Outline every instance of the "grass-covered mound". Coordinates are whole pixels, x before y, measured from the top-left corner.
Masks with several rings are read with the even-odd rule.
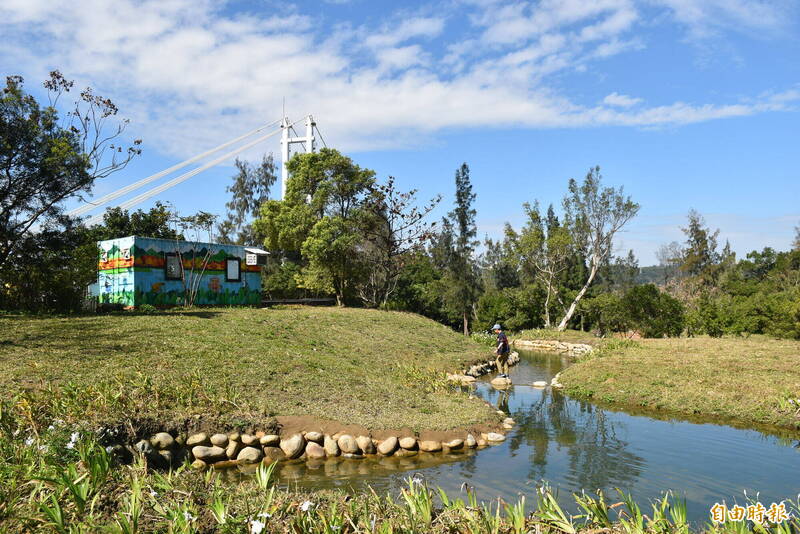
[[[675,414],[698,415],[708,418],[719,418],[719,422],[728,423],[771,425],[794,429],[800,429],[800,342],[754,336],[747,338],[706,338],[645,339],[634,341],[611,340],[601,343],[592,356],[571,366],[562,373],[561,380],[569,394],[605,402],[639,406]]]
[[[13,399],[18,409],[30,411],[30,417],[45,425],[54,420],[87,424],[150,420],[160,423],[204,419],[213,420],[215,425],[251,425],[277,415],[311,415],[376,429],[405,427],[438,430],[462,427],[486,421],[492,412],[483,402],[452,391],[444,381],[444,371],[453,371],[476,359],[489,357],[489,350],[437,323],[414,314],[351,309],[293,307],[284,309],[227,309],[173,310],[150,314],[125,313],[84,317],[40,318],[21,316],[0,316],[0,382],[6,399]]]

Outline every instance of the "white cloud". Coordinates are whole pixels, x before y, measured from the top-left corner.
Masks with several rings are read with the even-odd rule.
[[[405,17],[396,14],[376,30],[338,26],[333,33],[326,22],[294,11],[225,14],[216,2],[183,0],[133,1],[6,1],[0,5],[0,32],[9,37],[0,46],[0,57],[5,71],[20,72],[35,81],[53,67],[112,98],[132,120],[131,131],[144,138],[145,148],[185,157],[279,116],[284,96],[293,117],[313,111],[329,142],[345,150],[395,147],[418,141],[417,134],[432,133],[444,128],[497,126],[558,127],[605,125],[653,126],[681,124],[790,108],[800,97],[797,90],[722,105],[679,102],[646,108],[636,99],[614,92],[595,108],[581,105],[548,83],[549,77],[561,71],[580,72],[589,63],[643,46],[631,32],[641,15],[630,0],[548,0],[487,5],[470,3],[473,25],[464,40],[444,33],[451,14]],[[448,41],[432,47],[431,39]]]
[[[640,98],[631,97],[627,95],[621,94],[616,93],[618,92],[613,92],[605,97],[602,102],[608,105],[626,108],[631,107],[642,102],[644,100]]]
[[[485,27],[484,38],[487,42],[492,42],[506,44],[528,39],[549,32],[570,26],[601,15],[610,15],[605,20],[598,24],[583,29],[587,32],[585,38],[590,39],[595,35],[605,32],[614,32],[630,26],[637,17],[633,4],[628,0],[599,0],[588,2],[581,0],[542,0],[538,2],[516,2],[500,6],[494,5],[488,7],[476,20],[478,24]]]
[[[425,55],[422,49],[419,45],[412,45],[408,46],[383,49],[376,53],[381,69],[406,69],[412,66],[425,63]]]
[[[772,32],[780,31],[786,28],[788,22],[797,11],[797,6],[790,0],[775,0],[768,2],[753,0],[649,0],[652,4],[667,7],[677,21],[687,27],[692,38],[704,39],[715,36],[720,30],[749,31],[759,31],[768,30]]]
[[[438,36],[442,31],[444,27],[444,19],[440,17],[416,17],[404,20],[398,25],[392,28],[385,28],[381,32],[368,36],[365,40],[365,44],[370,47],[379,47],[394,46],[413,38],[420,37],[430,38]]]

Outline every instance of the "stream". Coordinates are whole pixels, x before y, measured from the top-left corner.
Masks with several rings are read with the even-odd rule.
[[[566,356],[520,351],[521,362],[509,372],[515,386],[503,393],[490,386],[491,375],[481,378],[475,386],[475,393],[512,416],[517,424],[503,443],[482,450],[404,458],[373,458],[356,461],[330,461],[280,464],[278,476],[287,487],[302,489],[342,488],[360,492],[370,486],[379,494],[398,491],[408,477],[420,473],[430,486],[440,486],[453,496],[467,499],[461,488],[465,482],[476,489],[479,499],[490,500],[499,497],[513,502],[524,493],[530,506],[535,500],[535,490],[545,479],[568,510],[575,511],[571,492],[605,490],[609,503],[616,502],[615,487],[633,494],[645,514],[650,514],[649,502],[669,489],[687,500],[689,520],[704,523],[714,502],[746,503],[744,492],[766,505],[786,499],[796,499],[800,490],[800,436],[783,437],[764,431],[740,429],[718,424],[657,419],[624,411],[603,409],[590,402],[575,400],[551,388],[537,389],[528,385],[537,380],[548,381],[571,362]]]

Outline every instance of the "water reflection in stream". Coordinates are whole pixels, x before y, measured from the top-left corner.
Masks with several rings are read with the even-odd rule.
[[[567,359],[548,354],[522,353],[522,362],[510,372],[514,386],[506,392],[497,391],[488,384],[489,377],[477,382],[476,393],[512,416],[518,424],[503,444],[478,451],[468,451],[447,456],[422,454],[416,457],[349,460],[334,459],[310,464],[301,462],[281,464],[279,476],[282,482],[293,488],[349,488],[359,492],[371,485],[379,494],[397,490],[411,473],[420,472],[430,484],[439,486],[452,493],[459,493],[463,481],[473,485],[482,499],[516,499],[519,494],[528,494],[530,503],[535,486],[546,480],[559,491],[562,502],[570,504],[570,492],[622,489],[630,491],[643,506],[669,488],[686,497],[692,521],[705,521],[710,506],[721,500],[742,502],[744,489],[751,495],[760,492],[760,501],[766,503],[796,497],[800,489],[800,442],[795,438],[781,438],[754,430],[743,430],[721,425],[659,420],[644,416],[604,410],[591,403],[572,399],[552,389],[537,389],[526,385],[538,380],[548,381],[569,363]]]

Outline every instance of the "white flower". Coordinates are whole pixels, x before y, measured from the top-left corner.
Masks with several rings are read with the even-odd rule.
[[[77,443],[80,436],[79,432],[76,431],[71,434],[70,439],[66,446],[67,449],[74,449],[74,448]]]
[[[157,498],[158,494],[155,490],[151,489],[149,493],[151,497],[155,498],[156,496]]]
[[[48,426],[48,431],[50,431],[54,429],[56,427],[52,424]]]
[[[310,501],[304,501],[300,506],[301,511],[306,512],[313,506],[313,503]]]
[[[271,516],[271,514],[266,512],[262,512],[257,515],[257,517],[268,518],[272,517]]]
[[[27,437],[24,442],[26,446],[31,446],[34,442],[34,438],[32,437]]]
[[[250,530],[251,534],[260,534],[263,530],[265,526],[265,523],[261,521],[257,520],[252,520],[250,523]]]
[[[193,515],[188,511],[184,511],[184,519],[187,521],[193,521],[197,518],[195,516],[191,516]]]

